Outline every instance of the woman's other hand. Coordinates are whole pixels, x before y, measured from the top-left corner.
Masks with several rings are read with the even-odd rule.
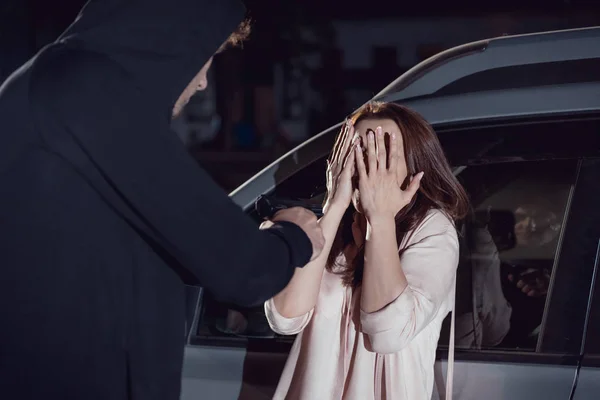
[[[366,150],[367,166],[366,164],[360,146],[356,146],[355,152],[356,166],[359,176],[359,183],[360,203],[366,218],[369,223],[381,218],[385,219],[394,218],[399,211],[409,204],[419,189],[423,171],[411,177],[410,183],[406,189],[402,190],[399,184],[397,163],[399,156],[399,140],[393,132],[390,136],[389,145],[389,158],[385,147],[384,134],[381,127],[377,127],[376,132],[370,131],[367,136]]]
[[[346,210],[350,203],[353,191],[352,184],[352,177],[354,173],[355,163],[355,152],[351,150],[353,146],[358,143],[352,123],[349,120],[344,126],[334,145],[331,157],[327,161],[327,169],[326,176],[328,196],[324,207],[324,211],[332,207],[338,207]]]

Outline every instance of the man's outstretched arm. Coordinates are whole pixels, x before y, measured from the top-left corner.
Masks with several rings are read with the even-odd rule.
[[[40,56],[33,70],[30,100],[36,125],[46,146],[66,159],[131,226],[153,246],[173,260],[169,263],[187,280],[202,285],[222,300],[244,305],[259,304],[277,293],[287,285],[295,268],[307,263],[313,254],[320,251],[318,226],[315,218],[313,225],[310,216],[303,215],[296,219],[310,235],[295,223],[279,223],[272,230],[260,231],[253,221],[241,211],[188,154],[182,143],[168,128],[168,121],[149,115],[145,107],[145,93],[136,89],[125,73],[109,59],[103,56],[79,50],[59,50]]]

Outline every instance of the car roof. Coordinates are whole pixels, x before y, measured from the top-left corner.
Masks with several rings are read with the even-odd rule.
[[[374,100],[400,103],[417,111],[437,130],[457,124],[510,121],[523,118],[574,115],[600,112],[600,70],[595,63],[600,62],[600,27],[588,28],[505,37],[475,42],[447,50],[419,64],[398,78],[373,98]],[[340,122],[308,140],[278,159],[230,194],[231,198],[244,209],[251,206],[259,194],[271,192],[276,185],[311,163],[327,155],[340,126]],[[513,69],[534,66],[552,70],[551,64],[567,70],[552,71],[551,81],[535,80],[539,72],[528,70],[523,74],[527,82],[505,87],[501,81],[497,87],[485,85],[467,90],[444,90],[462,79],[476,76],[482,73],[494,73],[500,68],[512,68],[508,73],[509,77],[520,75]],[[578,73],[581,62],[592,63],[589,76]]]
[[[387,101],[403,101],[418,97],[432,95],[444,87],[465,77],[494,69],[532,65],[546,65],[553,62],[600,59],[600,27],[585,28],[502,37],[474,42],[444,51],[420,63],[402,75],[375,96],[374,100]]]

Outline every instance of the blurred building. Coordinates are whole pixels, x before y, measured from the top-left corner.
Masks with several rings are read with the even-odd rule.
[[[193,98],[181,118],[173,122],[173,129],[196,157],[226,189],[232,189],[292,146],[338,122],[404,72],[419,62],[450,47],[495,36],[600,25],[600,13],[593,0],[505,0],[501,3],[464,0],[440,4],[387,2],[370,7],[361,2],[346,1],[342,3],[312,0],[246,0],[254,21],[254,30],[250,40],[242,49],[231,50],[216,57],[209,78],[209,88]],[[44,45],[52,41],[69,25],[85,2],[81,0],[4,0],[0,5],[0,80],[5,78]]]

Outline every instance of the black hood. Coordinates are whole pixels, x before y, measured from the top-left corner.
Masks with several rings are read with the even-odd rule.
[[[243,19],[245,10],[243,5],[237,0],[89,0],[75,21],[58,40],[69,45],[104,54],[118,63],[132,78],[138,88],[147,93],[152,102],[161,109],[165,106],[170,113],[176,101],[186,87],[209,59],[226,40]]]

